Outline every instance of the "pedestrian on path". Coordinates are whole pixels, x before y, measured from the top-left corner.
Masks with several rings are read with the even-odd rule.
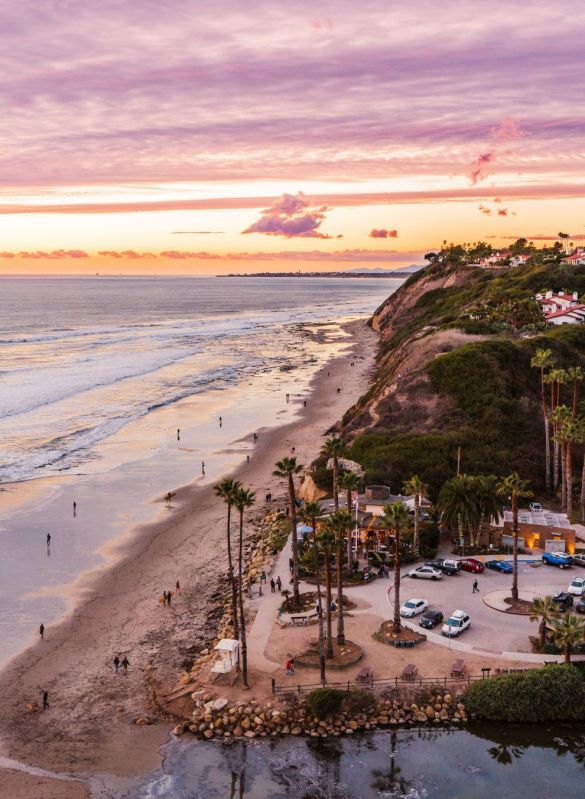
[[[40,626],[39,630],[41,639],[44,640],[44,632],[45,628],[43,623],[41,623]]]
[[[121,664],[124,670],[124,674],[127,674],[128,667],[129,665],[129,661],[126,655],[123,659],[121,663]]]
[[[46,541],[47,545],[47,548],[49,548],[51,543],[51,534],[49,533],[47,533]]]
[[[169,607],[171,604],[172,595],[170,589],[167,593],[167,600]]]
[[[180,582],[178,579],[176,582],[176,591],[177,593],[180,592]]]
[[[276,587],[276,586],[274,578],[271,578],[270,584],[272,593],[275,593]]]
[[[117,654],[114,658],[113,661],[114,669],[115,673],[118,673],[119,670],[120,660]]]
[[[261,583],[267,584],[267,576],[265,570],[262,570],[261,575]]]
[[[473,593],[479,592],[478,581],[477,579],[474,579],[473,583],[473,587],[472,592]]]
[[[276,582],[277,588],[280,593],[282,590],[282,582],[280,576],[278,576]]]
[[[163,591],[163,604],[166,605],[167,601],[167,593],[166,591],[167,590]]]
[[[48,699],[49,695],[47,690],[43,690],[43,710],[48,709],[49,709],[49,704]]]

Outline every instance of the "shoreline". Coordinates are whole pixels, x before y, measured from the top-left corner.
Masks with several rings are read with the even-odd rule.
[[[189,649],[200,650],[206,635],[206,614],[225,572],[224,537],[225,514],[210,485],[203,487],[193,483],[176,488],[175,509],[171,518],[142,526],[120,545],[121,558],[93,580],[83,600],[64,621],[50,628],[45,639],[14,658],[0,674],[0,699],[6,711],[0,723],[0,744],[7,756],[54,771],[83,776],[103,772],[123,777],[133,776],[160,764],[159,746],[167,739],[170,727],[163,723],[138,728],[133,722],[149,709],[148,680],[174,680]],[[258,431],[260,436],[251,462],[236,469],[234,475],[256,491],[260,507],[265,490],[280,495],[283,489],[271,475],[274,463],[295,447],[299,462],[306,465],[317,456],[322,436],[367,389],[378,337],[361,319],[343,326],[352,335],[347,352],[328,361],[311,380],[308,407],[299,409],[298,418],[283,426]],[[41,689],[48,689],[52,708],[44,713],[26,714],[26,704],[36,700]],[[162,608],[157,601],[163,589],[173,586],[178,578],[182,589],[171,608]],[[111,660],[115,652],[128,654],[130,665],[128,676],[112,674]],[[130,763],[125,753],[130,746],[134,754]]]

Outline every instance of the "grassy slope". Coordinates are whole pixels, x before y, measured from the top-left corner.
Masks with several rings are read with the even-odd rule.
[[[433,429],[422,434],[412,430],[407,419],[414,417],[411,405],[393,413],[391,423],[378,412],[377,419],[355,438],[352,445],[352,456],[366,468],[368,482],[386,482],[396,489],[413,473],[418,473],[429,486],[435,498],[443,481],[455,471],[457,446],[462,447],[462,470],[468,473],[494,473],[502,475],[514,469],[531,482],[538,492],[542,489],[543,430],[540,413],[538,372],[529,366],[536,348],[547,347],[553,350],[559,365],[585,364],[585,326],[565,326],[544,331],[529,338],[521,338],[515,331],[498,328],[489,322],[461,320],[466,311],[496,291],[505,296],[549,288],[585,291],[585,267],[529,266],[499,274],[475,269],[449,270],[459,284],[425,290],[436,282],[431,269],[416,274],[387,302],[380,327],[382,335],[376,376],[371,390],[343,420],[349,433],[363,422],[373,402],[384,408],[384,391],[405,352],[417,345],[416,339],[426,325],[441,328],[456,326],[488,337],[436,356],[426,366],[426,376],[435,394],[452,400],[433,422]]]

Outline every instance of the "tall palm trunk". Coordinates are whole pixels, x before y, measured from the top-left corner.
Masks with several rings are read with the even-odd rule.
[[[414,502],[414,522],[413,545],[413,550],[416,556],[418,556],[419,550],[419,523],[420,505],[420,495],[415,493]]]
[[[293,570],[293,604],[297,609],[300,604],[299,582],[298,573],[298,546],[297,525],[296,502],[296,497],[293,477],[290,473],[288,477],[289,496],[291,516],[292,532],[292,536],[291,540],[292,546]]]
[[[571,644],[567,643],[564,649],[564,660],[565,664],[570,664],[571,660]]]
[[[393,628],[393,632],[400,633],[401,629],[400,614],[400,533],[398,528],[395,529],[395,544],[394,583],[394,607]]]
[[[347,571],[349,576],[351,577],[353,570],[353,563],[352,534],[351,525],[348,530],[347,553],[348,562],[347,565]],[[351,514],[352,502],[352,490],[348,488],[346,497],[347,503],[347,512]]]
[[[242,662],[242,680],[244,688],[249,688],[248,681],[247,644],[243,599],[243,527],[244,525],[243,520],[244,512],[241,508],[240,513],[239,544],[238,565],[238,591],[240,622],[240,635]]]
[[[322,597],[319,571],[316,531],[316,519],[314,516],[312,520],[313,532],[314,558],[314,565],[316,582],[317,600],[319,627],[319,650],[320,672],[320,677],[323,687],[326,683],[325,662],[326,658],[325,653],[324,626]]]
[[[465,555],[464,554],[464,533],[463,518],[460,512],[457,516],[458,529],[459,543],[461,551],[461,556]]]
[[[231,504],[228,503],[227,510],[227,542],[228,564],[228,580],[230,584],[231,592],[231,609],[233,633],[235,639],[239,638],[238,610],[238,606],[236,582],[234,573],[232,552],[231,543]]]
[[[326,588],[327,612],[326,618],[327,622],[327,658],[333,658],[333,645],[332,622],[331,612],[332,596],[331,564],[330,561],[330,547],[327,543],[325,547],[325,566]]]
[[[573,477],[572,470],[573,472],[572,461],[572,442],[569,440],[566,445],[566,465],[565,469],[566,477],[566,511],[570,521],[573,509]]]
[[[567,444],[564,440],[560,445],[561,469],[561,511],[566,511],[566,481],[567,477],[566,472],[566,456]]]
[[[343,536],[341,530],[338,534],[337,551],[337,611],[338,615],[337,620],[337,644],[342,647],[345,643],[344,622],[343,601]]]
[[[333,484],[334,506],[336,512],[339,508],[338,483],[338,460],[335,455],[333,458],[333,467],[332,474]]]
[[[544,372],[544,368],[541,368],[541,401],[544,425],[545,443],[545,482],[547,494],[550,493],[551,483],[550,466],[550,429],[547,410],[545,393]]]
[[[513,532],[513,568],[512,591],[512,598],[517,601],[519,597],[518,586],[518,497],[513,492],[512,497]]]
[[[582,522],[585,520],[585,449],[583,455],[583,462],[581,476],[581,481],[580,504],[580,518]]]

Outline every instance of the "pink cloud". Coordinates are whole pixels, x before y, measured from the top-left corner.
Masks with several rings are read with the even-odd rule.
[[[472,185],[474,185],[481,181],[486,179],[488,175],[487,166],[492,160],[493,156],[493,152],[486,152],[480,155],[471,163],[472,170],[469,176]]]
[[[43,260],[66,259],[79,259],[88,258],[89,254],[83,250],[71,249],[67,250],[63,249],[62,250],[44,251],[30,251],[8,252],[0,252],[0,258],[42,259]]]
[[[369,234],[369,237],[374,238],[398,238],[398,233],[396,229],[377,229],[373,228]]]
[[[328,239],[334,236],[322,233],[319,229],[325,218],[326,206],[313,208],[304,193],[300,192],[296,196],[286,193],[270,206],[262,211],[260,219],[241,232],[247,234],[255,233],[280,236],[287,238],[313,238]]]
[[[490,209],[482,204],[481,203],[478,207],[480,211],[482,214],[490,216],[492,213],[491,209]]]

